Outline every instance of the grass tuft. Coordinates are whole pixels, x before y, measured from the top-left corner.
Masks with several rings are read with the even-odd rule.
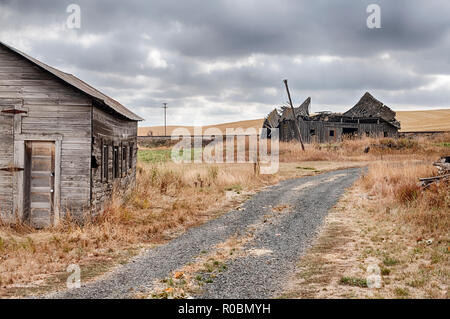
[[[338,282],[342,285],[355,286],[363,288],[368,288],[366,279],[350,277],[341,277],[340,281]]]

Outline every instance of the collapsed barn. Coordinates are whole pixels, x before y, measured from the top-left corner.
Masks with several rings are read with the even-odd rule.
[[[0,216],[2,222],[24,222],[38,228],[54,225],[70,214],[72,218],[81,219],[86,212],[94,213],[110,199],[115,187],[125,191],[134,185],[136,176],[137,134],[137,123],[142,119],[116,101],[100,92],[74,76],[51,67],[19,51],[0,42]]]
[[[308,97],[299,107],[294,108],[295,118],[299,126],[303,141],[306,143],[323,143],[336,141],[340,141],[344,137],[359,137],[363,136],[384,137],[397,137],[400,124],[395,118],[396,113],[384,104],[373,97],[370,93],[366,92],[356,105],[345,113],[320,112],[310,116],[310,110],[311,98]],[[279,137],[281,141],[289,141],[298,138],[296,131],[291,108],[287,107],[283,107],[280,112],[275,108],[265,119],[262,127],[267,129],[267,137],[271,138],[271,129],[275,128],[279,129]]]

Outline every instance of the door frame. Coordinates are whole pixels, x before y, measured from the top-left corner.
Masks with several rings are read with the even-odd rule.
[[[58,225],[61,218],[61,204],[60,200],[61,196],[61,160],[63,135],[59,134],[21,134],[15,136],[14,143],[14,161],[16,166],[24,168],[25,156],[25,142],[54,142],[55,146],[55,160],[54,193],[53,195],[54,205],[53,209],[54,213],[54,219],[52,225]],[[20,171],[15,174],[14,193],[14,211],[18,212],[20,220],[24,220],[24,172]]]

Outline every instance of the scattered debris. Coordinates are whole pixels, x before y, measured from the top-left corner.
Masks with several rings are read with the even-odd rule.
[[[445,174],[447,175],[438,176],[423,178],[419,178],[420,183],[421,181],[420,185],[425,188],[429,187],[431,184],[440,182],[441,181],[450,179],[450,174]]]
[[[432,164],[437,167],[438,167],[438,173],[441,175],[431,177],[423,178],[419,178],[420,184],[423,188],[428,188],[431,184],[436,183],[438,183],[445,180],[450,180],[450,156],[444,156],[446,157],[441,157],[439,161]]]
[[[441,157],[439,161],[433,163],[433,167],[434,166],[438,168],[438,174],[441,175],[445,175],[450,174],[450,156],[443,156],[445,157]]]

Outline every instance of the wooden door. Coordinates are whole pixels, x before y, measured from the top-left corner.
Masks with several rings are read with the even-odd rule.
[[[53,224],[54,214],[54,187],[55,165],[55,142],[27,141],[25,145],[25,152],[24,197],[24,207],[25,217],[33,227],[40,228],[47,227]]]

